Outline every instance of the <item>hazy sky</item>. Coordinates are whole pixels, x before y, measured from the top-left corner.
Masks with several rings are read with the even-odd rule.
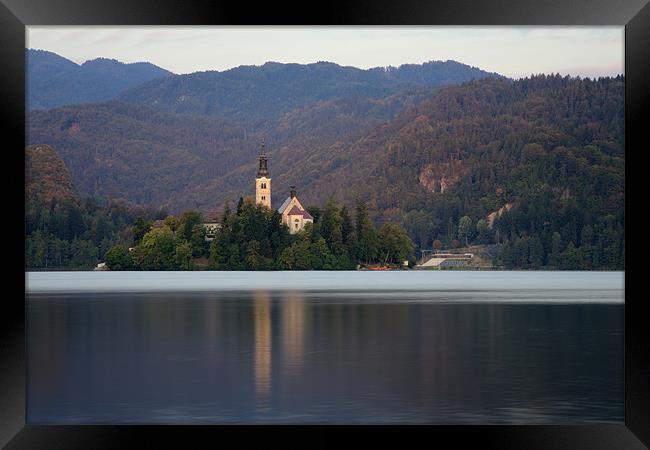
[[[179,74],[207,70],[223,70],[242,65],[260,65],[267,61],[308,63],[324,61],[363,68],[450,59],[515,78],[541,73],[555,73],[593,77],[624,74],[624,27],[459,27],[455,26],[361,27],[320,27],[148,26],[117,27],[101,26],[29,26],[27,30],[27,47],[52,51],[77,63],[100,57],[112,58],[125,62],[147,61]]]

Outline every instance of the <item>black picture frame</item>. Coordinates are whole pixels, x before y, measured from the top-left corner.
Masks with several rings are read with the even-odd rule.
[[[420,441],[429,446],[450,440],[454,449],[469,443],[491,448],[588,449],[640,449],[650,446],[650,348],[646,324],[650,322],[644,295],[625,295],[625,425],[543,426],[312,427],[160,426],[34,426],[25,424],[26,385],[24,244],[18,237],[24,234],[24,198],[19,198],[15,186],[24,181],[24,172],[13,168],[25,163],[18,148],[25,146],[25,27],[31,25],[178,25],[277,24],[328,25],[616,25],[625,26],[626,232],[629,241],[631,191],[628,180],[645,178],[632,175],[640,166],[633,167],[626,161],[648,147],[645,129],[650,113],[650,4],[645,0],[553,0],[542,2],[531,0],[448,0],[436,2],[368,0],[335,5],[330,3],[293,6],[270,2],[256,6],[244,2],[161,0],[102,1],[98,0],[0,0],[0,120],[5,144],[4,159],[8,158],[3,178],[9,182],[5,197],[15,199],[3,221],[5,260],[14,261],[4,271],[16,292],[3,298],[0,356],[0,444],[9,448],[126,448],[145,442],[150,446],[156,441],[169,445],[176,443],[189,447],[187,440],[200,439],[210,447],[221,445],[226,437],[242,447],[262,434],[267,445],[312,447],[338,445],[340,432],[363,431],[376,442],[403,446]],[[631,270],[630,253],[627,249],[625,278],[626,294],[630,292]],[[291,439],[273,440],[280,432]]]

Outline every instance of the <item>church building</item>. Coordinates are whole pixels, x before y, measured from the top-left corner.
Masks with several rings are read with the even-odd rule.
[[[278,211],[282,216],[282,223],[288,226],[290,234],[295,234],[303,229],[307,223],[313,223],[313,218],[304,208],[296,196],[295,186],[291,186],[290,196],[283,202]],[[262,143],[259,160],[259,167],[257,175],[255,179],[256,193],[255,197],[257,204],[261,204],[271,208],[271,180],[268,169],[264,141]]]
[[[278,211],[282,216],[282,223],[288,226],[290,234],[295,234],[304,228],[307,223],[313,223],[313,218],[303,207],[297,197],[296,194],[295,186],[291,186],[290,196],[285,200],[278,210]]]

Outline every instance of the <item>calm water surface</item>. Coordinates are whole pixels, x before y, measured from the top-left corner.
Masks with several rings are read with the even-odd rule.
[[[623,272],[485,272],[407,271],[403,272],[156,272],[68,272],[27,274],[28,377],[27,418],[28,423],[565,423],[623,422]]]

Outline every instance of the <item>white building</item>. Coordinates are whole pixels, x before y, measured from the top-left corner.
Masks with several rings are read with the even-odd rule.
[[[212,241],[215,237],[216,233],[221,229],[221,224],[216,222],[211,222],[207,223],[202,224],[205,229],[205,240],[208,241]]]
[[[285,200],[278,210],[282,217],[282,223],[288,226],[291,234],[295,234],[304,228],[307,223],[313,223],[313,218],[304,208],[296,196],[295,186],[291,186],[290,196]],[[256,192],[255,196],[256,200],[256,204],[261,204],[271,209],[271,179],[269,174],[267,157],[265,151],[265,145],[262,141],[259,159],[259,167],[255,181]]]
[[[295,234],[304,228],[307,223],[313,223],[313,217],[304,208],[296,196],[295,186],[291,186],[290,196],[285,200],[278,210],[278,211],[282,216],[282,223],[288,226],[290,234]]]

